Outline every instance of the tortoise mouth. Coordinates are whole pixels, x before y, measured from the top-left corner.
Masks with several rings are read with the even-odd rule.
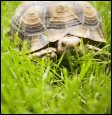
[[[68,47],[70,48],[66,48],[64,51],[60,51],[56,53],[61,54],[64,52],[68,53],[66,52],[68,52],[74,55],[74,54],[78,53],[76,54],[80,54],[81,53],[81,49],[80,48]]]

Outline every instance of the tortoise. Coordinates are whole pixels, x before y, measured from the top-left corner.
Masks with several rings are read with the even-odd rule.
[[[11,20],[11,32],[12,32],[14,36],[18,31],[18,36],[25,42],[29,43],[30,49],[30,53],[35,56],[42,57],[47,56],[53,58],[54,58],[59,54],[64,52],[68,50],[71,51],[75,47],[80,48],[81,37],[83,39],[85,46],[89,46],[93,48],[95,45],[104,44],[106,43],[104,36],[102,25],[102,21],[101,17],[98,12],[89,2],[85,1],[25,1],[20,4]]]

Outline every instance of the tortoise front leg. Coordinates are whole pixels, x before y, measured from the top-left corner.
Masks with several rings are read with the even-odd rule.
[[[102,52],[103,50],[94,46],[86,44],[85,46],[88,50],[92,50],[96,52]],[[111,53],[105,52],[101,53],[98,54],[100,55],[101,54],[108,57],[111,57]]]
[[[85,46],[88,50],[92,50],[96,52],[101,51],[102,51],[102,49],[95,47],[96,46],[86,44]]]
[[[34,53],[30,55],[37,57],[41,57],[45,58],[50,57],[52,59],[53,59],[57,56],[56,51],[56,49],[54,48],[51,47],[44,49],[38,52],[34,52]]]

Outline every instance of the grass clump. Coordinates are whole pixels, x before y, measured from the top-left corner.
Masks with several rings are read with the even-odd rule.
[[[99,58],[95,58],[94,53],[90,52],[84,53],[81,57],[72,55],[70,53],[64,54],[57,60],[54,62],[50,60],[35,58],[33,59],[33,63],[31,58],[25,55],[24,51],[20,52],[14,49],[15,45],[10,42],[9,38],[6,34],[9,28],[10,21],[13,15],[16,8],[21,2],[17,2],[9,1],[11,2],[2,1],[1,6],[2,13],[1,17],[2,21],[1,25],[2,27],[1,34],[2,32],[1,38],[2,36],[1,43],[1,112],[9,114],[22,113],[64,113],[78,113],[83,114],[96,113],[100,114],[101,113],[106,114],[111,113],[111,71],[110,66],[111,62],[110,58],[100,55]],[[93,4],[102,16],[103,20],[104,32],[107,43],[102,53],[106,52],[110,52],[110,46],[111,48],[110,39],[111,38],[110,31],[110,8],[110,2],[102,2],[92,1],[91,3]]]

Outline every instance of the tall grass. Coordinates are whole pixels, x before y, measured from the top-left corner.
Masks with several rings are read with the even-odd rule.
[[[9,30],[10,20],[13,15],[16,8],[21,2],[15,2],[9,1],[11,2],[1,1],[1,9],[2,13],[1,17],[2,21],[1,26],[1,38],[2,36],[1,45],[1,112],[4,113],[62,113],[103,113],[111,113],[111,71],[110,67],[111,61],[108,57],[106,58],[102,55],[96,58],[94,52],[89,52],[83,53],[83,55],[79,57],[76,55],[71,55],[70,53],[64,54],[57,60],[53,61],[48,59],[48,60],[36,58],[34,57],[33,59],[25,55],[24,51],[20,53],[20,52],[14,49],[15,45],[9,41],[10,37],[6,35],[7,31]],[[110,20],[111,13],[110,8],[111,10],[110,2],[101,2],[93,1],[91,2],[98,10],[101,15],[102,15],[103,19],[104,32],[107,43],[106,47],[103,52],[109,52],[111,46],[110,42],[111,36],[110,31],[111,18]]]

